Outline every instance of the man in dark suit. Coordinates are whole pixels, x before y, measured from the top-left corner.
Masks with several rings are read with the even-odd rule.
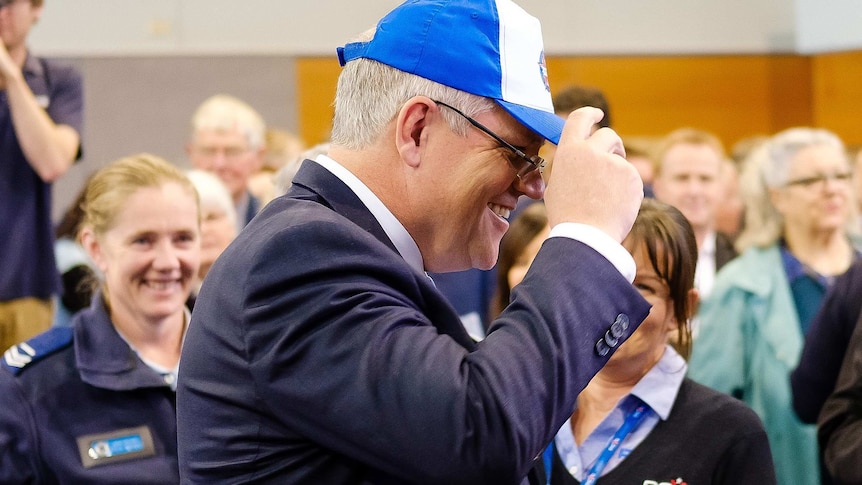
[[[413,0],[393,10],[372,33],[338,51],[344,67],[337,90],[330,152],[303,163],[288,194],[267,205],[214,264],[200,293],[184,344],[177,397],[179,458],[183,483],[308,483],[313,484],[518,483],[525,479],[534,461],[571,413],[579,392],[650,311],[633,287],[634,263],[620,243],[630,229],[643,195],[637,171],[622,156],[622,140],[608,128],[589,134],[602,113],[594,108],[579,109],[564,125],[551,106],[538,21],[508,0]],[[522,284],[514,289],[512,302],[479,344],[469,337],[456,314],[425,273],[492,267],[509,214],[522,194],[545,200],[553,229]],[[560,145],[552,172],[545,167],[546,191],[537,153],[545,138]]]

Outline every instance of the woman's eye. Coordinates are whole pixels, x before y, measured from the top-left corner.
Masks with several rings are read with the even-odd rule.
[[[655,293],[655,289],[650,285],[646,284],[641,284],[635,283],[635,288],[642,292],[653,294]]]

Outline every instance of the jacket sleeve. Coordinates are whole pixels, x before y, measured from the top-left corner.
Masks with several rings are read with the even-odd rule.
[[[458,316],[424,276],[413,271],[394,251],[345,228],[316,221],[314,227],[271,238],[273,246],[262,248],[249,269],[227,266],[216,270],[231,274],[249,273],[249,280],[238,283],[244,298],[238,309],[221,307],[205,285],[198,300],[184,348],[179,398],[202,392],[199,378],[222,359],[246,360],[260,401],[254,404],[269,411],[277,424],[313,441],[321,447],[407,481],[419,483],[508,483],[526,476],[534,460],[572,412],[577,395],[613,353],[596,352],[597,343],[624,314],[626,323],[620,342],[629,336],[648,313],[650,307],[613,265],[588,246],[570,239],[554,237],[545,242],[523,283],[514,289],[512,303],[492,325],[487,337],[477,344],[466,344]],[[207,346],[202,332],[220,331],[218,327],[242,333],[243,348],[230,355],[197,352]],[[224,322],[235,311],[242,313],[242,322]],[[185,408],[187,420],[182,426],[194,426],[194,413]],[[313,250],[289,253],[287,247]]]
[[[827,399],[818,420],[818,438],[826,466],[833,478],[836,484],[855,484],[862,483],[862,412],[862,326],[858,323],[850,343],[838,379],[834,392]]]
[[[800,420],[806,423],[816,423],[818,416],[825,401],[834,389],[847,348],[860,314],[862,304],[862,264],[857,263],[846,273],[839,278],[826,296],[822,305],[813,319],[806,335],[803,351],[798,365],[791,375],[793,406]]]
[[[314,358],[301,360],[294,349],[280,348],[271,368],[292,368],[297,375],[325,385],[299,386],[289,380],[273,382],[272,407],[281,402],[315,403],[327,402],[329,406],[284,409],[280,417],[307,436],[321,437],[323,445],[398,476],[439,483],[506,483],[513,477],[524,477],[537,456],[571,413],[578,394],[610,357],[596,355],[596,342],[620,314],[631,315],[627,336],[647,314],[647,304],[607,260],[582,244],[560,238],[548,239],[521,286],[513,291],[512,303],[492,325],[488,336],[471,351],[439,331],[447,325],[434,319],[450,318],[448,313],[433,314],[435,308],[409,297],[385,272],[379,275],[379,261],[357,262],[352,256],[332,263],[337,267],[353,266],[348,273],[360,276],[351,280],[335,275],[314,288],[330,288],[326,308],[314,308],[302,303],[301,291],[289,292],[298,299],[283,304],[301,306],[310,319],[320,325],[314,334],[307,334],[302,345],[317,350]],[[274,336],[264,333],[252,337],[255,357]],[[262,378],[270,370],[261,368],[257,375]]]
[[[36,439],[35,424],[29,403],[25,399],[19,384],[13,376],[4,369],[0,368],[0,483],[7,484],[37,484],[42,482],[37,464],[38,453]]]

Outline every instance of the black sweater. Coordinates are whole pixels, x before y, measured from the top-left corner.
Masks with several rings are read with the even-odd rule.
[[[656,485],[756,484],[761,485],[776,484],[776,479],[766,433],[758,416],[741,401],[708,388],[686,378],[683,383],[667,421],[660,421],[645,439],[614,469],[598,480],[597,484]],[[571,485],[580,484],[568,472],[558,454],[554,453],[552,485]]]

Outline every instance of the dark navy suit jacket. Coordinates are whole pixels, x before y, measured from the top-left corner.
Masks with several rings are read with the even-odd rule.
[[[545,243],[523,283],[513,291],[513,301],[481,344],[469,339],[454,310],[428,278],[405,263],[370,212],[344,183],[317,163],[305,161],[287,195],[272,201],[247,227],[211,268],[198,298],[183,349],[178,390],[178,434],[181,477],[184,483],[372,484],[399,483],[518,483],[572,411],[578,393],[609,358],[608,345],[617,346],[649,312],[649,306],[608,261],[582,242],[554,237]]]

